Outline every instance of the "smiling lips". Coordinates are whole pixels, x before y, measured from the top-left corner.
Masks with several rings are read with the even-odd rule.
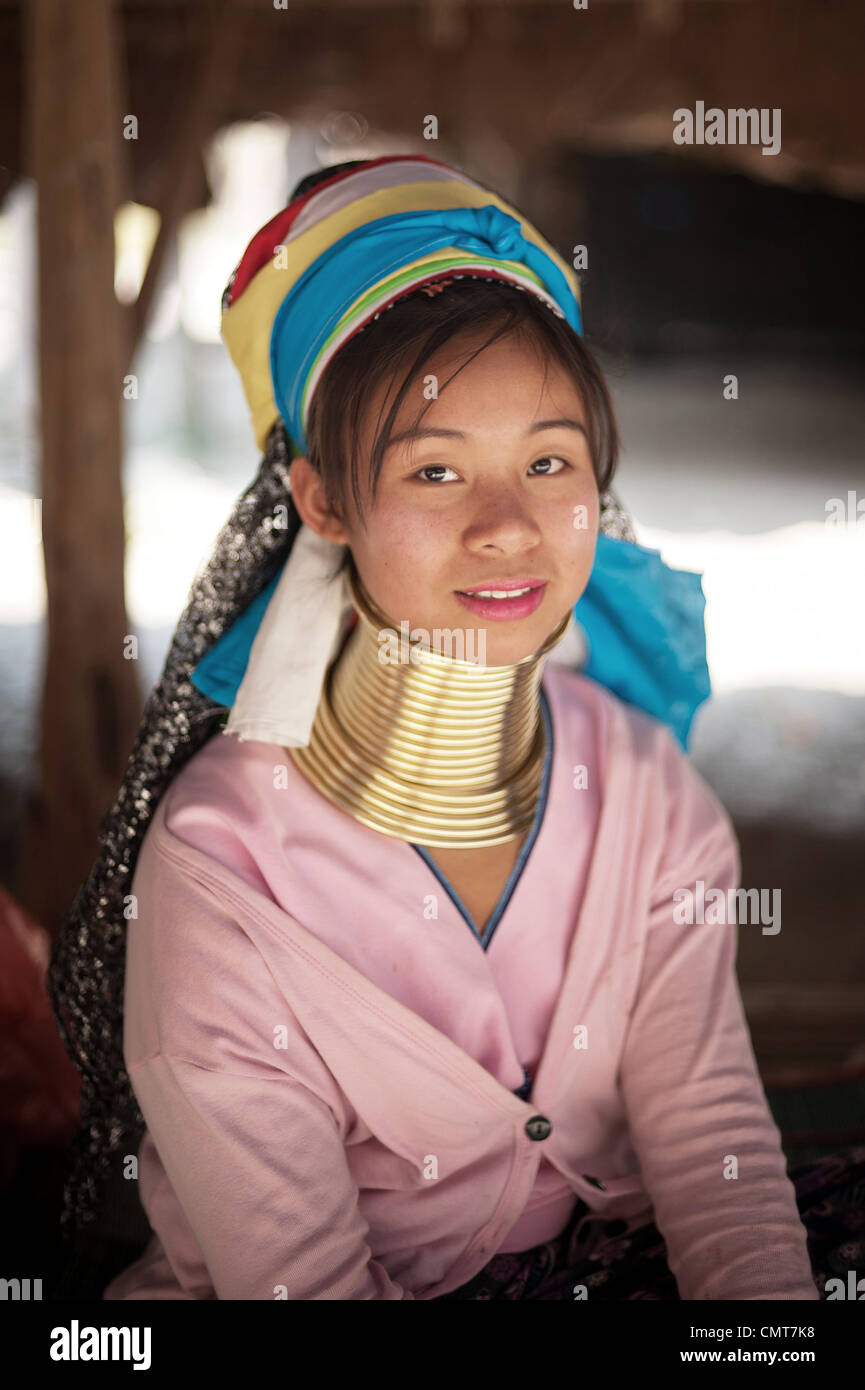
[[[455,591],[461,603],[478,616],[499,620],[519,618],[527,616],[536,610],[542,601],[546,588],[546,582],[531,578],[522,578],[514,580],[493,581],[466,591]]]

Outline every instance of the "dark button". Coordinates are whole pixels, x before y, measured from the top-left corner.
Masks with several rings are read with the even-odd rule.
[[[604,1226],[604,1234],[609,1237],[615,1237],[623,1234],[628,1230],[626,1221],[617,1219],[607,1222]]]
[[[606,1190],[606,1187],[604,1183],[598,1179],[592,1176],[584,1174],[583,1176],[584,1180],[588,1181],[601,1190]]]
[[[525,1131],[532,1140],[543,1140],[547,1138],[551,1132],[552,1128],[552,1123],[544,1116],[540,1115],[536,1115],[527,1121],[525,1127]]]

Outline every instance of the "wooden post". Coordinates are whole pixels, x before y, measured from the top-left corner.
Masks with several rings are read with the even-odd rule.
[[[200,174],[201,150],[209,136],[217,126],[219,109],[233,87],[239,48],[246,21],[245,12],[227,0],[209,0],[205,20],[199,21],[200,47],[188,81],[174,96],[177,111],[176,132],[170,149],[165,151],[159,199],[160,225],[138,297],[131,309],[128,368],[131,372],[132,356],[144,332],[167,251],[174,242],[182,218],[196,206]]]
[[[38,188],[38,310],[41,387],[41,482],[44,556],[48,603],[36,796],[22,846],[21,898],[50,931],[55,933],[96,856],[99,822],[113,801],[137,730],[141,705],[135,661],[123,656],[129,628],[124,599],[121,398],[127,340],[123,310],[114,293],[114,214],[124,194],[117,18],[111,0],[72,4],[65,0],[29,0],[26,25],[29,166]]]

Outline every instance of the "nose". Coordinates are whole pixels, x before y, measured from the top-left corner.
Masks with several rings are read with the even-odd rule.
[[[533,549],[539,544],[542,537],[541,529],[533,514],[530,502],[522,488],[506,483],[498,482],[473,491],[470,515],[464,530],[464,544],[474,552],[497,551],[503,554],[516,554]]]

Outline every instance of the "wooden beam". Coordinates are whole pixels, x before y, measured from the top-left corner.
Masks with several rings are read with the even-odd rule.
[[[273,8],[278,12],[297,12],[348,10],[363,10],[373,14],[378,10],[387,10],[395,8],[420,10],[443,4],[458,3],[468,9],[493,7],[535,9],[560,7],[563,3],[570,4],[572,0],[228,0],[232,8],[261,13],[262,7]],[[211,0],[129,0],[134,9],[158,11],[168,9],[208,7]],[[689,7],[715,5],[753,5],[754,0],[683,0]],[[640,5],[644,0],[591,0],[591,8],[600,9],[615,5]],[[776,6],[790,7],[800,4],[802,0],[773,0]],[[5,0],[0,0],[1,10]]]
[[[121,401],[124,349],[121,309],[114,292],[114,215],[121,197],[124,150],[120,116],[120,40],[112,0],[70,5],[67,0],[30,0],[25,31],[29,160],[38,193],[38,314],[41,391],[41,480],[44,557],[48,602],[36,797],[23,843],[21,897],[52,933],[58,928],[95,857],[99,822],[114,799],[138,725],[141,704],[134,661],[123,658],[129,628],[124,599],[124,534],[121,479],[122,446]]]

